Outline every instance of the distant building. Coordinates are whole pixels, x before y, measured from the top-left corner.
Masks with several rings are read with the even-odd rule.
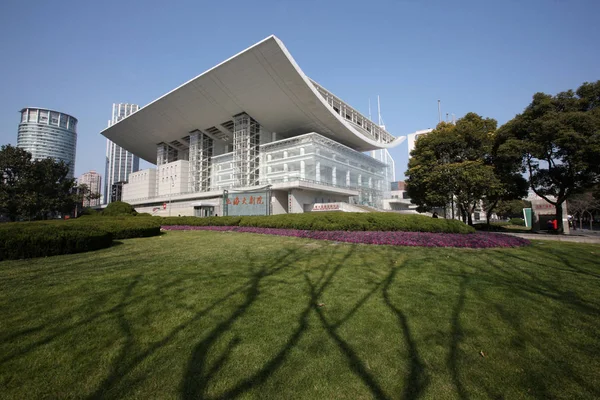
[[[110,199],[110,202],[122,201],[122,199],[123,187],[126,182],[117,182],[111,185]]]
[[[408,212],[412,213],[416,213],[416,205],[412,204],[410,198],[409,198],[405,189],[405,181],[396,181],[390,183],[390,197],[384,199],[383,204],[383,208],[387,210]]]
[[[69,165],[69,177],[73,178],[74,174],[76,154],[77,132],[77,119],[67,114],[52,110],[43,108],[30,108],[21,109],[21,121],[19,125],[18,132],[17,147],[21,148],[31,153],[33,159],[38,160],[47,158],[51,158],[59,161],[63,161]]]
[[[101,182],[102,178],[101,175],[94,171],[89,171],[80,176],[78,180],[79,185],[85,184],[89,189],[91,193],[100,195],[101,191]],[[97,199],[91,200],[84,199],[83,204],[84,207],[92,207],[100,205],[100,197]]]
[[[433,129],[427,129],[423,130],[420,130],[408,135],[407,136],[408,152],[408,156],[409,160],[411,156],[410,154],[415,147],[415,143],[418,138],[423,135],[425,135],[433,131]]]
[[[127,151],[116,144],[107,138],[106,158],[105,177],[104,204],[111,202],[112,196],[111,192],[113,184],[117,182],[127,182],[130,174],[139,170],[139,157]],[[134,113],[139,109],[139,105],[124,103],[113,104],[112,116],[108,123],[109,127],[115,124],[121,120]]]

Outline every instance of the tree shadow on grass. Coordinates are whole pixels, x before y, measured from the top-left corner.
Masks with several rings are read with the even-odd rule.
[[[330,323],[325,316],[322,308],[317,305],[318,299],[322,298],[326,288],[330,285],[334,277],[340,270],[343,266],[344,261],[351,256],[352,252],[349,252],[341,262],[333,266],[325,265],[321,272],[321,275],[316,282],[312,282],[308,274],[304,274],[309,296],[313,302],[313,308],[317,315],[323,328],[345,356],[349,367],[355,375],[359,377],[369,390],[374,399],[388,399],[375,377],[370,373],[365,364],[360,358],[358,354],[349,344],[337,331],[343,322],[348,321],[351,316],[356,313],[361,304],[365,304],[366,298],[359,301],[359,305],[352,308],[346,316],[341,318],[338,323]]]
[[[405,382],[404,389],[402,395],[402,399],[416,399],[420,397],[429,383],[429,378],[419,352],[411,331],[406,314],[393,302],[390,296],[390,289],[394,283],[397,274],[401,266],[396,266],[394,261],[390,261],[390,271],[384,281],[382,290],[383,298],[385,304],[395,316],[401,329],[403,338],[408,351],[408,356],[409,370]]]
[[[2,337],[2,341],[8,341],[13,340],[21,336],[25,336],[46,330],[51,330],[44,337],[24,347],[6,355],[0,359],[0,365],[14,359],[25,355],[81,327],[100,320],[103,318],[109,317],[123,308],[135,302],[146,299],[151,296],[143,296],[140,298],[123,300],[118,304],[106,310],[101,311],[88,315],[84,319],[56,330],[52,330],[52,326],[63,322],[71,316],[80,314],[84,312],[84,308],[89,306],[89,304],[83,304],[79,309],[71,309],[64,313],[41,325],[28,329],[20,331],[6,337]],[[112,295],[120,292],[121,289],[117,289],[104,294],[95,302],[98,306]],[[125,291],[132,291],[133,287],[129,284]]]
[[[150,356],[171,342],[179,333],[193,324],[235,295],[245,293],[246,298],[243,304],[236,309],[231,317],[216,326],[203,341],[210,345],[229,329],[235,320],[239,319],[256,299],[259,293],[259,283],[264,278],[280,271],[292,262],[298,249],[291,249],[279,258],[272,266],[259,269],[251,275],[251,279],[218,299],[205,308],[174,328],[164,337],[151,345],[143,352],[135,354],[135,350],[127,346],[123,347],[121,359],[114,363],[111,371],[93,394],[88,398],[93,399],[103,398],[109,393],[113,392],[118,388],[118,397],[122,396],[128,391],[133,389],[133,383],[129,379],[126,385],[121,384],[138,365]],[[220,361],[210,369],[210,376],[214,375],[227,360],[228,355],[238,342],[235,338],[229,345],[224,355],[219,357]],[[192,357],[201,362],[205,357],[200,350]],[[190,380],[189,385],[192,392],[196,393],[198,386]],[[195,362],[193,369],[197,368]]]
[[[285,362],[291,350],[296,346],[308,327],[308,319],[311,312],[315,311],[321,319],[333,332],[334,339],[349,359],[349,365],[367,384],[371,389],[372,393],[383,393],[349,345],[334,332],[335,328],[325,320],[318,305],[326,289],[331,283],[334,277],[343,267],[347,259],[352,256],[355,246],[352,246],[340,261],[335,261],[331,258],[325,261],[321,266],[313,268],[321,273],[317,281],[313,283],[306,272],[302,273],[309,288],[306,305],[298,317],[298,324],[285,343],[258,371],[236,383],[232,387],[217,395],[209,397],[206,392],[211,380],[224,365],[230,351],[235,342],[231,342],[228,346],[211,366],[207,366],[207,355],[212,344],[230,327],[234,320],[241,316],[258,296],[258,291],[249,292],[243,305],[231,315],[229,319],[220,324],[202,341],[196,345],[183,380],[181,390],[181,398],[186,399],[229,399],[238,397],[268,380]],[[259,275],[255,275],[254,279],[257,286],[265,271]]]
[[[597,308],[589,304],[576,293],[565,289],[559,278],[548,278],[548,269],[564,272],[564,268],[556,267],[548,257],[548,252],[544,252],[540,249],[532,249],[525,257],[513,252],[503,252],[504,262],[494,258],[486,260],[489,267],[476,267],[476,272],[473,276],[475,282],[471,284],[470,275],[463,270],[456,276],[460,278],[459,302],[453,313],[452,322],[452,336],[456,337],[456,333],[462,334],[458,318],[459,310],[463,308],[466,288],[488,311],[489,319],[492,323],[486,329],[499,329],[493,322],[496,317],[508,328],[508,335],[512,335],[511,348],[521,351],[530,346],[534,348],[540,358],[562,372],[555,379],[565,379],[575,384],[596,397],[600,397],[600,390],[592,385],[576,371],[565,357],[570,357],[569,343],[565,342],[558,348],[550,347],[543,336],[539,337],[523,325],[523,320],[527,318],[526,305],[515,310],[494,299],[490,291],[499,289],[518,301],[539,305],[546,299],[550,299],[575,312],[585,314],[590,318],[597,318],[599,312]],[[523,369],[523,379],[529,390],[534,390],[531,394],[541,398],[551,398],[555,396],[551,389],[547,378],[548,374],[547,365],[529,364],[524,360]],[[453,341],[450,348],[449,367],[452,371],[455,384],[459,383],[456,364],[450,361],[456,358],[458,342]],[[485,390],[490,398],[503,398],[502,389],[480,383],[479,386]],[[519,267],[510,267],[511,260],[516,261]],[[552,254],[563,263],[566,262],[560,255]],[[539,260],[546,260],[545,265],[540,265]],[[539,275],[543,272],[544,277]]]
[[[529,292],[556,300],[571,308],[596,317],[600,317],[600,308],[594,304],[591,304],[573,291],[563,288],[560,282],[541,278],[535,271],[542,266],[541,262],[547,258],[547,252],[540,252],[537,255],[532,252],[533,259],[507,252],[506,257],[511,258],[517,261],[521,264],[531,264],[534,268],[523,268],[518,271],[531,278],[529,282],[525,282],[515,279],[508,283],[515,285],[523,291]],[[543,268],[555,268],[545,264]]]
[[[459,289],[457,302],[452,312],[451,319],[450,347],[447,359],[447,363],[457,394],[460,399],[467,399],[469,398],[460,377],[458,365],[459,351],[459,346],[463,338],[464,334],[460,320],[462,312],[464,308],[466,295],[466,289],[470,279],[461,267]]]
[[[228,332],[234,323],[241,318],[258,298],[260,294],[260,284],[263,279],[291,266],[299,257],[284,256],[268,266],[264,266],[260,261],[249,259],[250,264],[258,264],[258,269],[251,274],[250,280],[251,284],[246,293],[245,301],[225,320],[220,323],[202,340],[195,345],[180,387],[180,394],[182,399],[208,399],[207,390],[215,376],[225,365],[234,347],[242,341],[238,337],[234,338],[210,366],[208,364],[208,356],[213,346],[224,334]],[[289,352],[295,347],[308,326],[308,316],[312,306],[312,302],[309,303],[299,317],[297,327],[280,350],[256,372],[249,377],[238,382],[223,393],[212,398],[226,399],[235,398],[267,380],[285,361]]]

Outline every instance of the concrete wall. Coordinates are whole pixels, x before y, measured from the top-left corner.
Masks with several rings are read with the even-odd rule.
[[[214,208],[214,213],[220,216],[223,215],[221,206],[222,202],[220,198],[218,201],[212,200],[197,200],[177,202],[170,202],[166,201],[165,203],[151,206],[140,207],[136,206],[135,208],[137,212],[142,212],[149,213],[156,216],[161,216],[165,217],[169,216],[195,216],[194,204],[197,204],[203,202],[213,202],[216,204]],[[165,209],[162,204],[167,204]],[[171,210],[169,214],[169,209]]]
[[[283,191],[272,191],[272,214],[274,215],[283,214],[287,214],[288,210],[288,191],[287,190]]]
[[[167,196],[169,195],[188,192],[189,161],[183,160],[180,160],[162,165],[158,167],[158,196]]]
[[[156,169],[147,169],[139,171],[130,174],[128,180],[127,184],[123,185],[122,200],[126,202],[129,200],[138,199],[151,198],[156,196],[156,179],[157,173]]]
[[[349,198],[346,196],[333,194],[316,191],[310,191],[299,189],[292,189],[291,196],[292,213],[302,213],[311,209],[314,203],[348,202]]]

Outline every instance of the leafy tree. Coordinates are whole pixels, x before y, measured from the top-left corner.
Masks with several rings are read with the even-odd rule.
[[[76,188],[76,198],[78,202],[82,207],[89,207],[91,203],[95,200],[99,199],[101,197],[100,193],[92,192],[91,188],[86,184],[79,184]]]
[[[407,191],[413,203],[417,204],[417,210],[422,212],[437,207],[445,207],[451,203],[456,202],[464,221],[472,224],[471,215],[481,200],[487,199],[492,208],[502,199],[522,197],[524,184],[522,179],[508,156],[495,156],[495,133],[497,124],[495,120],[482,117],[474,113],[469,113],[457,121],[456,125],[442,122],[429,134],[418,139],[410,160],[407,175]]]
[[[500,200],[495,208],[495,212],[499,217],[504,218],[523,218],[523,208],[531,208],[531,202],[524,200]],[[486,206],[486,211],[488,210]]]
[[[21,208],[21,215],[31,219],[45,219],[49,216],[58,212],[65,214],[71,212],[75,204],[75,200],[73,196],[74,179],[68,177],[69,167],[66,163],[47,158],[47,159],[33,161],[28,175],[27,184],[26,199]]]
[[[3,145],[0,150],[0,212],[6,215],[11,221],[15,221],[18,217],[20,208],[23,203],[26,190],[27,177],[31,166],[31,154],[20,148],[14,147],[10,145]]]
[[[581,194],[576,194],[571,197],[568,205],[570,214],[577,217],[573,220],[574,225],[578,219],[579,223],[579,228],[582,228],[584,218],[587,216],[589,223],[589,229],[593,230],[593,211],[600,210],[600,199],[595,197],[593,191],[589,190]]]
[[[36,160],[32,161],[29,153],[21,149],[6,144],[0,149],[0,167],[3,177],[0,187],[0,209],[13,221],[19,218],[34,219],[45,219],[57,212],[64,213],[70,212],[74,204],[72,189],[74,185],[74,180],[68,177],[69,169],[68,165],[61,161],[57,162],[51,159]]]
[[[574,194],[580,193],[600,180],[600,81],[593,83],[585,83],[574,92],[570,90],[553,96],[536,92],[530,105],[520,114],[503,126],[499,131],[498,153],[514,157],[518,157],[521,161],[522,172],[526,174],[529,186],[539,196],[555,206],[558,216],[562,215],[563,203]],[[562,218],[558,218],[559,231],[563,232]]]

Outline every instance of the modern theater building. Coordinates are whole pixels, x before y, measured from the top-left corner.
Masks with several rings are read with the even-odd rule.
[[[102,134],[119,146],[152,163],[158,167],[131,173],[122,193],[122,200],[131,203],[138,211],[164,215],[239,215],[296,213],[325,210],[357,210],[357,205],[381,208],[383,199],[390,190],[389,165],[364,153],[401,144],[405,137],[396,138],[304,74],[281,41],[274,36],[270,36],[182,85],[104,130]]]

